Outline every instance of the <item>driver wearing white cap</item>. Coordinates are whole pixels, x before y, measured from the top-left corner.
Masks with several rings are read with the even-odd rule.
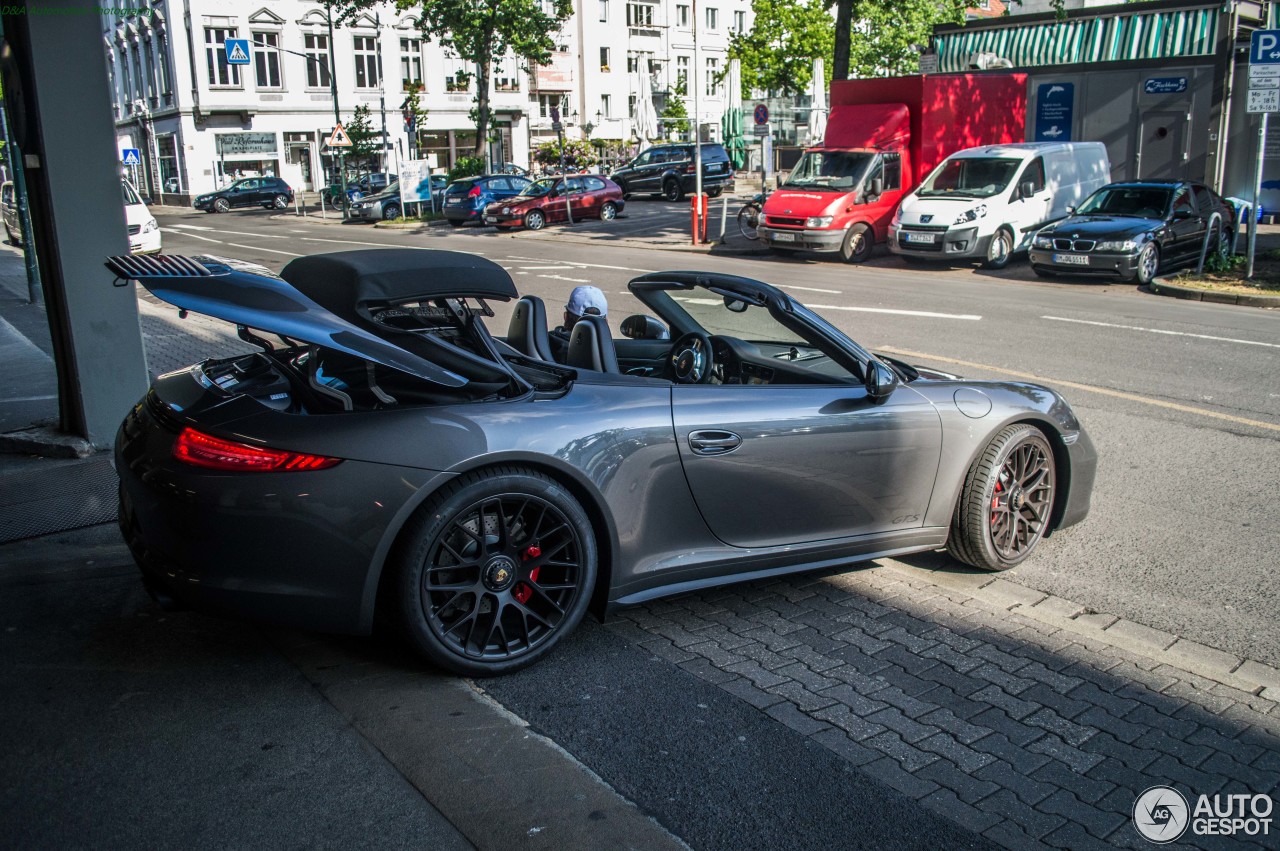
[[[570,336],[574,325],[584,315],[606,316],[608,307],[605,295],[599,288],[591,285],[580,285],[573,289],[564,309],[564,324],[550,331],[550,340],[554,356],[558,362],[564,362]]]

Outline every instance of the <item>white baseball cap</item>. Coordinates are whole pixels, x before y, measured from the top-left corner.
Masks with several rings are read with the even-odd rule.
[[[603,316],[607,315],[607,302],[604,294],[598,287],[587,285],[582,285],[574,288],[565,307],[566,312],[578,317],[589,314]]]

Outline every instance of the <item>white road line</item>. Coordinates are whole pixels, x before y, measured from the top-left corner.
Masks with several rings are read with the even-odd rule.
[[[304,255],[296,253],[271,249],[258,246],[253,246],[231,243],[226,243],[227,245],[237,247],[243,248],[254,251],[260,251],[279,254],[294,257],[299,257]]]
[[[377,247],[385,247],[408,248],[418,250],[435,250],[428,247],[402,244],[396,243],[384,243],[350,240],[301,237],[300,240],[326,243],[347,244],[359,245]]]
[[[185,237],[193,238],[204,241],[211,242],[217,244],[225,244],[223,241],[197,235],[197,234],[183,232],[181,235]]]
[[[642,269],[601,264],[595,264],[576,261],[566,261],[561,262],[570,265],[582,268],[590,268],[620,271],[625,271],[641,273],[651,273],[657,270]],[[506,256],[507,260],[530,262],[547,262],[547,258],[536,258],[521,256]]]
[[[1073,319],[1046,315],[1040,318],[1047,320],[1138,331],[1164,335],[1189,337],[1217,341],[1274,348],[1280,348],[1280,344],[1192,333],[1142,327],[1096,321]]]
[[[819,310],[835,310],[924,317],[962,320],[971,321],[978,321],[982,320],[982,315],[955,314],[921,311],[830,305],[806,304],[810,309]]]
[[[782,289],[788,289],[829,294],[841,294],[841,291],[815,288],[793,285],[783,285],[779,284],[778,287]]]
[[[579,283],[591,283],[590,279],[579,279],[558,275],[541,274],[537,277],[568,282]]]
[[[521,271],[562,271],[575,269],[575,267],[570,265],[554,265],[550,266],[525,266],[519,267]]]
[[[168,227],[187,230],[198,230],[203,231],[216,230],[212,227],[199,226],[184,224],[173,224]]]

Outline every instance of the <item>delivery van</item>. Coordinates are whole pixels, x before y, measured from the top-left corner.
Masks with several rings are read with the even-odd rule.
[[[1099,142],[1025,143],[979,146],[954,153],[935,168],[914,191],[905,196],[889,227],[889,249],[902,257],[951,261],[979,258],[988,269],[1004,268],[1013,252],[1027,249],[1036,230],[1061,218],[1095,190],[1110,182],[1110,167],[1105,144]]]

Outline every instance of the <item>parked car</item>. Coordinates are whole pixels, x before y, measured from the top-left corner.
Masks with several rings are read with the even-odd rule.
[[[695,190],[696,171],[694,147],[692,143],[682,144],[662,144],[649,148],[625,165],[608,175],[621,188],[625,195],[638,194],[660,194],[670,201],[678,201]],[[702,142],[703,191],[711,197],[719,196],[726,186],[731,186],[734,176],[732,165],[723,144]]]
[[[511,175],[530,176],[530,170],[517,164],[508,162],[503,164],[500,170],[503,174]]]
[[[530,296],[517,302],[504,344],[490,335],[483,303],[518,299],[508,271],[475,254],[398,248],[300,256],[277,274],[214,258],[109,258],[107,268],[174,306],[261,331],[261,351],[218,358],[161,376],[126,416],[115,440],[122,534],[153,594],[195,606],[317,630],[368,634],[378,613],[434,664],[467,676],[509,673],[543,658],[583,617],[667,595],[881,556],[948,548],[953,558],[980,569],[1003,570],[1024,562],[1047,534],[1085,519],[1095,476],[1097,452],[1067,401],[1050,387],[1009,381],[968,381],[872,354],[783,290],[759,281],[704,270],[646,273],[627,285],[644,312],[622,325],[662,324],[675,340],[645,334],[615,340],[604,317],[586,315],[574,326],[564,364],[546,360],[545,305]]]
[[[394,219],[402,216],[402,206],[398,180],[394,181],[380,192],[373,194],[352,202],[348,210],[350,218],[357,220],[377,221]]]
[[[368,195],[380,192],[397,179],[396,175],[388,173],[364,173],[359,175],[348,177],[346,188],[346,198],[348,203]],[[325,191],[327,201],[332,207],[340,208],[346,205],[342,203],[343,193],[343,188],[340,180],[335,180]]]
[[[904,197],[889,226],[888,248],[905,259],[948,260],[978,258],[990,269],[1004,268],[1013,253],[1028,248],[1036,230],[1048,223],[1064,218],[1072,207],[1110,181],[1110,165],[1105,145],[1097,142],[1027,143],[981,146],[956,152],[941,163],[914,191]]]
[[[197,196],[193,203],[193,207],[210,213],[215,212],[224,213],[234,208],[259,206],[269,209],[284,209],[294,202],[294,194],[292,188],[280,177],[254,177],[237,180],[223,190]]]
[[[1083,274],[1112,276],[1146,285],[1159,273],[1198,261],[1207,232],[1210,252],[1229,253],[1237,226],[1231,206],[1204,184],[1171,180],[1148,180],[1108,184],[1090,196],[1066,219],[1036,232],[1029,255],[1034,273],[1046,278],[1061,274]],[[1219,219],[1210,222],[1215,212]]]
[[[574,220],[596,218],[609,222],[623,210],[625,203],[621,189],[610,179],[597,175],[582,174],[569,176],[542,178],[530,184],[518,196],[491,204],[484,210],[484,222],[503,228],[526,227],[531,230],[541,229],[549,222],[567,221],[570,210]]]
[[[483,213],[487,206],[497,201],[514,197],[531,184],[530,179],[516,175],[485,175],[460,179],[448,185],[444,193],[443,213],[451,226],[460,226],[468,222],[482,223]]]
[[[121,183],[127,231],[131,252],[137,254],[151,254],[161,252],[162,236],[158,223],[132,184],[122,178]],[[24,234],[17,202],[15,184],[6,180],[0,187],[0,214],[3,218],[4,228],[11,244],[19,246],[24,245]]]

